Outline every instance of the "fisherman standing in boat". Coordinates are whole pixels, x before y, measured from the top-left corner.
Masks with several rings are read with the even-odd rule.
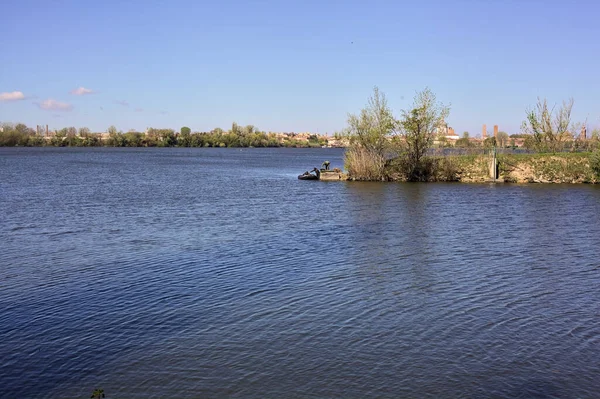
[[[323,162],[322,165],[323,166],[325,170],[329,170],[330,162],[326,160],[326,161]]]

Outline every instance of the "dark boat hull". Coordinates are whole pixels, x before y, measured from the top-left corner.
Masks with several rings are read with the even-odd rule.
[[[319,180],[319,177],[314,175],[299,175],[298,178],[300,180]]]

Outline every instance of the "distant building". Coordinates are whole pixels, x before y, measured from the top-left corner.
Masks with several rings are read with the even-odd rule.
[[[513,138],[509,140],[509,144],[510,142],[512,144],[514,141],[514,146],[519,148],[523,147],[525,143],[525,139],[523,138]]]

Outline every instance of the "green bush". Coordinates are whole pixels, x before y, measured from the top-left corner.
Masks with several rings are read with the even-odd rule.
[[[437,173],[436,180],[441,181],[458,181],[459,179],[460,168],[455,158],[453,157],[444,157],[437,160]]]

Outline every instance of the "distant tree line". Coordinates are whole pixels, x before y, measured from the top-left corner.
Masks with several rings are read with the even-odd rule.
[[[252,125],[243,126],[233,123],[231,129],[225,130],[218,128],[214,129],[209,132],[197,132],[193,133],[189,127],[182,127],[178,133],[172,129],[161,129],[151,128],[144,132],[131,131],[124,133],[118,130],[113,126],[109,127],[106,133],[93,133],[86,127],[78,129],[74,127],[67,127],[53,132],[48,137],[23,124],[19,123],[15,125],[9,124],[0,125],[0,146],[24,146],[87,147],[109,146],[114,147],[305,147],[305,148],[326,146],[328,142],[326,138],[313,134],[306,137],[291,133],[283,135],[261,131]]]

